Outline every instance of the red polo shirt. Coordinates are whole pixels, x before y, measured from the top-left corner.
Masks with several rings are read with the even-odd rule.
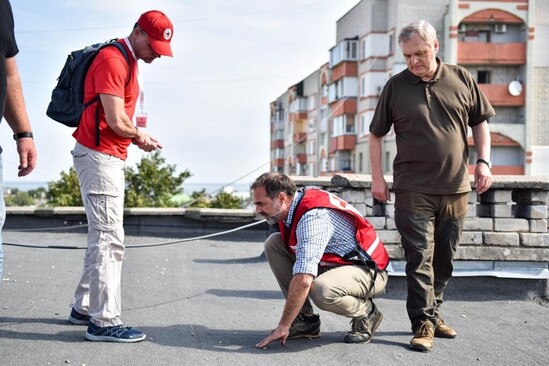
[[[86,76],[84,87],[84,101],[90,100],[98,94],[107,94],[116,96],[124,99],[124,106],[126,114],[132,119],[139,94],[139,88],[137,80],[137,63],[123,40],[119,40],[127,50],[130,61],[129,65],[121,52],[114,47],[106,47],[101,50],[93,61]],[[101,103],[95,103],[84,109],[79,126],[72,135],[81,144],[91,149],[115,156],[123,160],[127,159],[127,149],[132,139],[117,135],[107,124],[105,114]],[[100,145],[96,147],[95,117],[97,108],[99,108]],[[128,82],[128,74],[130,74],[130,78]]]

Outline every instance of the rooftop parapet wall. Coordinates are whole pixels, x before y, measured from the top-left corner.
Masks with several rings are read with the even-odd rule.
[[[473,190],[469,196],[469,208],[461,243],[456,256],[457,260],[549,262],[549,238],[547,218],[548,214],[549,177],[507,176],[494,176],[491,190],[479,196]],[[387,248],[392,259],[398,260],[405,259],[400,244],[400,237],[394,222],[394,197],[387,203],[374,202],[371,192],[371,175],[343,174],[331,177],[312,178],[306,177],[292,177],[299,187],[317,187],[333,192],[357,208],[375,228]],[[387,175],[386,179],[391,189],[393,178]]]
[[[456,259],[468,261],[528,262],[549,263],[548,207],[549,177],[505,176],[495,176],[492,188],[481,196],[471,191],[469,198],[469,208],[461,243]],[[251,210],[160,208],[133,208],[125,210],[125,227],[128,235],[141,235],[182,238],[211,234],[254,223],[262,219]],[[342,174],[331,177],[310,177],[298,176],[292,177],[299,187],[317,187],[333,192],[357,208],[373,225],[387,248],[392,259],[398,261],[404,259],[399,235],[394,222],[394,198],[386,204],[375,203],[371,194],[371,175]],[[83,207],[34,208],[30,207],[8,207],[5,230],[41,230],[71,228],[85,230],[86,217]],[[262,241],[272,232],[265,222],[236,235],[220,236],[221,240],[235,239],[240,240]],[[392,187],[392,177],[387,176],[386,181]]]

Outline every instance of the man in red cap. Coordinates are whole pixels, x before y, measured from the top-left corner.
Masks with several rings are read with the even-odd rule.
[[[152,152],[162,147],[159,142],[141,130],[147,117],[143,110],[144,94],[139,84],[138,59],[150,63],[161,56],[173,56],[170,44],[173,34],[173,25],[166,15],[159,11],[153,10],[142,14],[128,37],[116,40],[126,48],[129,60],[115,47],[103,47],[93,61],[87,73],[84,85],[84,100],[88,101],[99,95],[99,102],[90,104],[83,112],[80,123],[73,135],[77,141],[72,152],[74,165],[79,181],[88,223],[87,249],[84,260],[84,267],[80,281],[75,292],[75,300],[69,319],[72,324],[87,325],[86,339],[94,341],[137,342],[146,338],[144,331],[124,326],[121,319],[121,271],[125,248],[124,243],[123,217],[125,180],[124,169],[128,146],[132,143],[142,150]],[[141,109],[133,123],[134,111],[139,100]]]

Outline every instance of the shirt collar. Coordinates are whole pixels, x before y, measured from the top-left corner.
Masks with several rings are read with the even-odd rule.
[[[292,222],[293,216],[295,212],[296,208],[302,197],[304,193],[302,190],[300,190],[296,192],[290,205],[290,208],[286,220],[284,220],[284,224],[286,227],[290,227]]]
[[[440,58],[437,56],[436,58],[437,68],[433,77],[429,82],[437,82],[440,78],[442,76],[444,65]],[[408,81],[412,84],[417,84],[423,81],[422,80],[421,78],[415,75],[406,68],[405,70]]]

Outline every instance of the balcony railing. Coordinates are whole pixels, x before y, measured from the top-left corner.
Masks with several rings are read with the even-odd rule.
[[[348,62],[343,62],[334,67],[332,71],[332,82],[334,82],[346,76],[355,77],[358,75],[358,66],[356,61],[346,61]]]
[[[307,138],[307,133],[305,132],[300,132],[298,133],[294,133],[293,136],[293,142],[296,144],[305,142]]]
[[[344,98],[346,99],[341,99],[336,102],[332,104],[331,108],[332,112],[332,116],[339,116],[345,114],[350,114],[352,115],[357,113],[357,102],[356,98]]]
[[[290,113],[289,116],[289,121],[292,122],[296,121],[303,120],[307,119],[307,112],[296,112],[294,113]]]
[[[357,139],[355,134],[351,134],[353,135],[344,135],[333,137],[330,138],[330,153],[334,153],[335,151],[346,150],[354,150],[356,143],[356,139]]]
[[[493,106],[525,106],[525,89],[523,86],[523,90],[521,94],[517,96],[514,96],[509,93],[508,86],[507,84],[479,84],[479,88],[485,95]]]
[[[522,65],[526,63],[526,43],[497,43],[475,42],[458,42],[458,63],[463,65],[486,64],[511,65]]]
[[[275,167],[284,167],[285,159],[282,158],[272,159],[272,166]]]
[[[271,150],[278,149],[283,149],[284,147],[284,139],[279,139],[271,141]]]

